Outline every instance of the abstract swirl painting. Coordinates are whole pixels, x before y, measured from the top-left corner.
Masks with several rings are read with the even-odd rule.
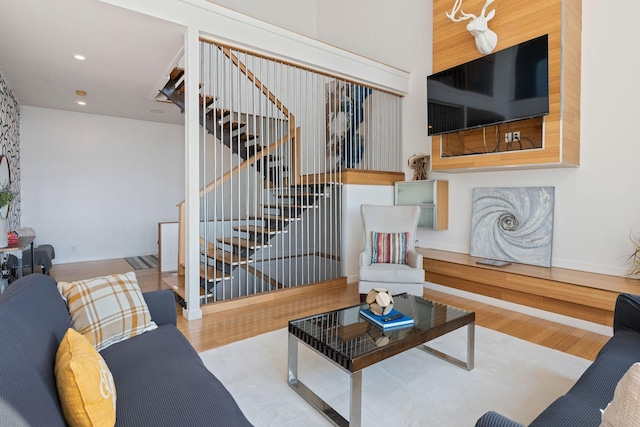
[[[507,187],[503,188],[474,188],[473,193],[471,243],[470,256],[548,267],[551,265],[555,187]]]

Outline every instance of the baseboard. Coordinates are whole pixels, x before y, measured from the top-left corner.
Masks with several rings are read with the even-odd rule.
[[[607,336],[612,336],[613,332],[611,327],[604,325],[575,318],[526,306],[461,290],[429,282],[425,282],[424,286],[429,289],[480,302],[486,304],[521,313],[551,321],[569,326],[578,328]]]

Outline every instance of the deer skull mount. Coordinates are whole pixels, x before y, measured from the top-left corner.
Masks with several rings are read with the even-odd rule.
[[[496,47],[498,38],[497,34],[488,28],[488,21],[492,19],[495,15],[495,9],[485,15],[487,7],[496,0],[487,0],[481,12],[480,16],[465,13],[461,10],[462,0],[456,0],[451,12],[445,15],[454,22],[459,22],[471,19],[471,22],[467,24],[467,30],[474,36],[478,51],[485,55],[491,53]],[[457,13],[460,12],[460,17],[456,18]]]

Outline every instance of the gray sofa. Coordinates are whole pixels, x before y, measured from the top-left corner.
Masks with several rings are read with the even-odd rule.
[[[113,376],[117,393],[116,412],[116,426],[251,426],[228,391],[206,368],[195,350],[176,327],[176,307],[172,291],[151,291],[144,294],[152,319],[158,325],[157,329],[107,347],[101,353]],[[66,426],[60,406],[54,373],[55,356],[60,342],[71,323],[67,308],[57,289],[55,281],[50,277],[39,273],[26,276],[14,282],[0,297],[0,423],[4,426]]]
[[[636,362],[640,361],[640,295],[620,294],[616,302],[614,318],[614,335],[603,347],[594,361],[567,393],[556,400],[531,423],[529,427],[599,427],[603,419],[600,410],[605,408],[613,398],[616,385],[629,368]],[[475,427],[522,427],[522,425],[495,412],[487,412],[477,422]]]

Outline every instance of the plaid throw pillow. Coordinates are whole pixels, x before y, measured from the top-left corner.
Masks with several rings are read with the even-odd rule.
[[[71,317],[73,328],[85,336],[98,351],[116,343],[157,328],[151,317],[141,292],[134,271],[124,274],[118,274],[73,282],[59,282],[58,288],[66,300]]]
[[[372,232],[372,263],[387,263],[406,264],[407,248],[407,244],[409,237],[409,232],[397,233],[388,233]]]

